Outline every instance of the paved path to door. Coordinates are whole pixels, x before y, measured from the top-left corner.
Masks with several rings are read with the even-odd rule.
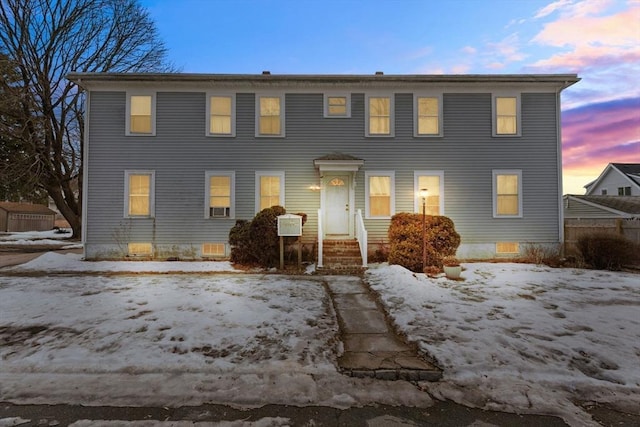
[[[421,357],[415,348],[406,343],[394,330],[387,320],[383,310],[361,278],[354,276],[327,276],[326,279],[338,318],[345,353],[339,358],[339,366],[343,373],[359,377],[370,377],[389,380],[427,381],[438,381],[442,376],[442,372],[438,367]]]

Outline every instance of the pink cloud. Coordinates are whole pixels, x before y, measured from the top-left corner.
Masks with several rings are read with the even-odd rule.
[[[599,173],[609,162],[636,163],[640,162],[640,97],[618,100],[588,105],[563,112],[563,168],[566,175],[585,175],[589,171]]]
[[[640,42],[640,32],[637,25],[640,21],[640,7],[636,6],[614,15],[604,16],[586,16],[595,10],[590,10],[583,15],[564,17],[545,25],[542,31],[534,37],[533,41],[541,44],[559,47],[566,46],[578,47],[583,46],[637,46]]]
[[[627,63],[640,61],[640,45],[629,49],[625,49],[597,46],[581,46],[570,52],[557,54],[549,58],[535,62],[532,66],[540,68],[557,68],[576,72],[588,67],[605,66],[615,65],[619,63]]]

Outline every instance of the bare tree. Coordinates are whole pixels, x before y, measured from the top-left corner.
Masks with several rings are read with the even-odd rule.
[[[172,67],[166,61],[166,50],[148,13],[134,0],[0,0],[0,62],[4,61],[0,94],[13,100],[0,104],[0,134],[11,135],[11,142],[18,144],[21,155],[12,157],[0,170],[0,180],[32,179],[36,187],[46,191],[73,229],[73,237],[79,237],[81,232],[82,164],[84,130],[83,107],[83,95],[79,87],[64,77],[70,72],[139,72],[170,71]]]

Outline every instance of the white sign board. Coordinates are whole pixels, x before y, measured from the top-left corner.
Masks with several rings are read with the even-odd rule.
[[[290,214],[285,214],[277,217],[278,236],[302,236],[302,216],[298,215]]]

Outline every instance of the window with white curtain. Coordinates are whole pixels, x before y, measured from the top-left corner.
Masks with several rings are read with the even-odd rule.
[[[442,95],[422,95],[418,94],[414,96],[414,136],[419,137],[438,136],[442,136]]]
[[[209,94],[208,98],[207,113],[207,135],[212,136],[235,136],[235,95],[213,94]]]
[[[235,214],[235,172],[231,171],[207,171],[205,174],[205,218],[234,218]]]
[[[256,95],[256,136],[265,136],[280,137],[284,136],[284,96],[280,95]]]
[[[365,107],[366,111],[366,136],[393,136],[394,132],[394,116],[392,98],[390,95],[367,95]]]
[[[521,131],[520,128],[520,99],[519,95],[511,95],[507,96],[497,95],[493,95],[493,132],[494,136],[519,136]]]
[[[279,171],[277,172],[256,172],[256,213],[266,208],[278,205],[284,207],[284,172]]]
[[[154,217],[154,191],[155,171],[125,171],[125,217]]]
[[[522,170],[493,170],[493,203],[494,217],[522,217]]]
[[[384,171],[386,172],[365,171],[365,190],[366,194],[365,207],[365,214],[367,218],[389,218],[395,214],[395,176],[394,172]]]
[[[143,135],[155,135],[155,94],[149,94],[127,93],[127,102],[126,107],[127,111],[126,120],[126,130],[125,134],[130,136]]]

